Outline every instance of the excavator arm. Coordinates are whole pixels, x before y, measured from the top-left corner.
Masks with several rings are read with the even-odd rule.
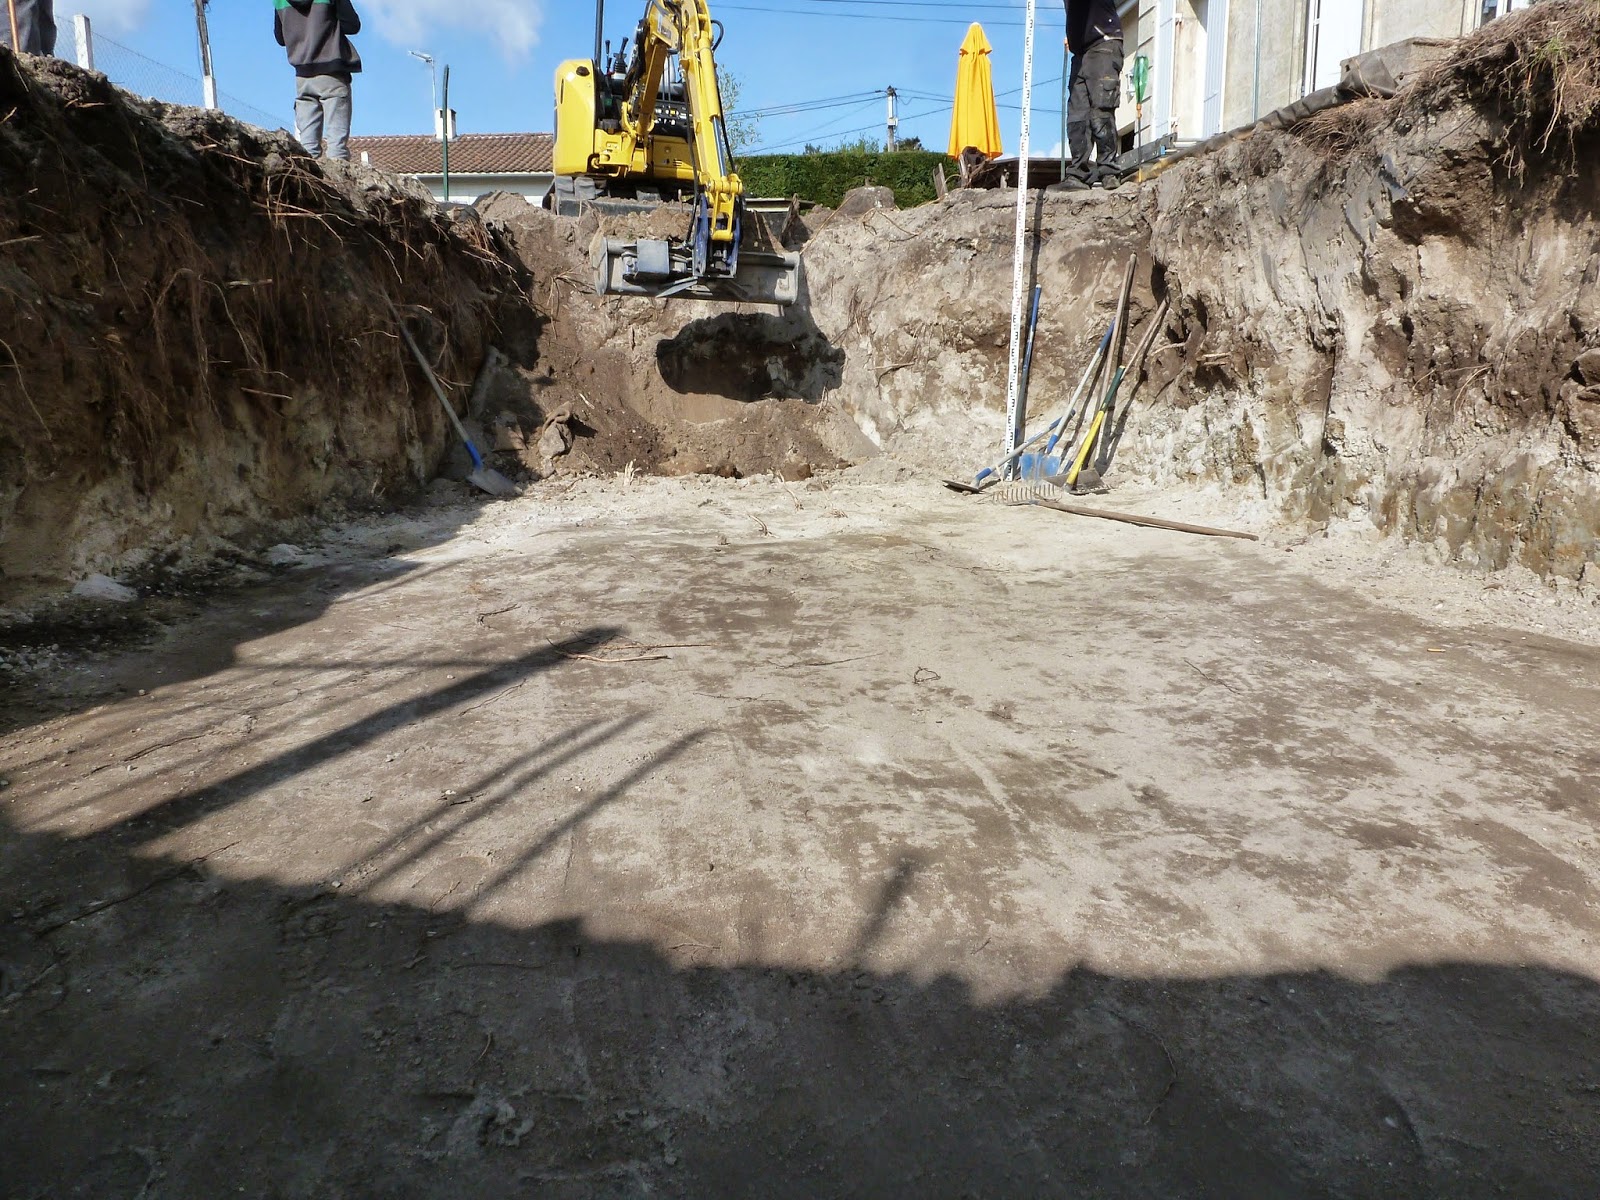
[[[799,297],[799,256],[744,246],[744,191],[734,165],[719,88],[714,54],[719,35],[705,0],[648,0],[631,58],[610,73],[598,62],[568,62],[557,72],[557,174],[579,174],[628,187],[693,185],[691,228],[684,239],[598,240],[593,253],[599,293],[791,304]],[[682,84],[664,87],[674,58]]]

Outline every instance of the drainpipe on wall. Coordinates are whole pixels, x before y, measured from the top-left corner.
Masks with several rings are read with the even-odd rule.
[[[1070,46],[1064,31],[1063,40],[1063,61],[1061,88],[1061,117],[1060,166],[1061,180],[1065,181],[1070,157],[1067,113],[1069,102],[1069,93],[1071,58]],[[1067,0],[1063,0],[1065,9],[1071,9]]]
[[[1252,121],[1258,121],[1261,115],[1260,102],[1260,83],[1262,52],[1262,0],[1256,0],[1254,20],[1254,61],[1252,95]]]

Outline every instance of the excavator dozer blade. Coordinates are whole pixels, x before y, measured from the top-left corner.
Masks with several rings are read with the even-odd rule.
[[[736,276],[695,276],[689,262],[690,252],[682,244],[664,239],[643,239],[634,242],[597,238],[592,254],[597,294],[693,299],[717,302],[757,303],[787,306],[799,300],[802,258],[798,254],[740,249]]]

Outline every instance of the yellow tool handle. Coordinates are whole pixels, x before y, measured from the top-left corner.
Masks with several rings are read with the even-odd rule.
[[[1101,408],[1096,414],[1085,437],[1080,450],[1068,475],[1066,481],[1068,488],[1075,486],[1080,473],[1087,461],[1105,419],[1105,409]]]

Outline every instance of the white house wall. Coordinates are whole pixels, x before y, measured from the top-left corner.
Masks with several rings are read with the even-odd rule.
[[[452,172],[450,179],[450,200],[469,203],[484,195],[495,192],[506,192],[525,196],[534,204],[540,204],[553,186],[553,176],[543,175],[505,176],[501,175],[461,174]],[[436,200],[444,199],[441,175],[434,174],[415,176],[433,195]]]
[[[1138,142],[1150,142],[1175,130],[1180,141],[1191,141],[1207,133],[1204,114],[1207,43],[1219,30],[1202,28],[1202,17],[1216,24],[1210,5],[1223,7],[1219,0],[1137,0],[1123,8],[1126,67],[1118,125],[1124,135],[1134,132],[1136,119],[1132,74],[1135,57],[1142,53],[1151,59],[1151,92]],[[1234,130],[1301,98],[1307,84],[1308,0],[1227,0],[1222,96],[1220,128]],[[1476,29],[1483,0],[1323,0],[1327,3],[1363,9],[1359,52],[1413,38],[1452,38]]]
[[[1368,26],[1366,48],[1374,48],[1417,37],[1444,38],[1461,36],[1474,30],[1483,0],[1369,0]]]
[[[1141,54],[1153,60],[1154,46],[1154,0],[1143,0],[1130,7],[1122,15],[1125,57],[1123,99],[1117,113],[1118,132],[1124,135],[1135,132],[1136,128],[1148,129],[1152,118],[1151,104],[1146,103],[1141,124],[1133,81],[1135,58]],[[1136,141],[1144,140],[1142,134]]]
[[[1234,0],[1230,6],[1229,50],[1224,97],[1224,129],[1238,128],[1298,98],[1303,80],[1307,25],[1306,0]]]
[[[1230,0],[1223,128],[1237,128],[1299,99],[1305,93],[1307,69],[1308,0]],[[1452,38],[1475,30],[1483,0],[1365,0],[1359,53],[1413,38]],[[1323,0],[1325,4],[1360,6],[1364,0]],[[1178,70],[1204,71],[1201,61],[1188,65],[1179,62]]]

